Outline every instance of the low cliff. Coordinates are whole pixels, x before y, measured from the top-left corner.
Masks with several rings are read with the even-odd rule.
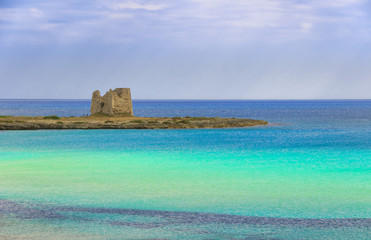
[[[49,129],[168,129],[221,128],[248,127],[260,125],[266,125],[267,121],[248,119],[226,118],[186,117],[160,118],[128,117],[100,117],[96,116],[84,117],[64,117],[60,118],[55,116],[45,117],[22,117],[2,116],[0,119],[0,130],[26,130]]]

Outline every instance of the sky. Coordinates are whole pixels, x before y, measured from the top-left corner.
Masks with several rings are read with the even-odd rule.
[[[371,1],[361,0],[150,0],[0,0],[0,99],[89,99],[93,91],[98,89],[102,92],[119,87],[130,87],[133,99],[371,99]]]

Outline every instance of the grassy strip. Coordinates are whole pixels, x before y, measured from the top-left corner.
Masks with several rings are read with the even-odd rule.
[[[44,116],[43,119],[53,119],[56,120],[61,118],[55,115],[50,115],[52,116]]]

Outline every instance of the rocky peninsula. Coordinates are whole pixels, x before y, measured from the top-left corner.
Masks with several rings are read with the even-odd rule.
[[[27,130],[50,129],[186,129],[209,128],[223,128],[246,127],[261,125],[266,125],[267,121],[248,119],[226,118],[188,117],[157,118],[153,117],[120,117],[100,116],[78,117],[62,117],[60,118],[56,116],[36,117],[26,117],[4,116],[0,116],[0,130]]]
[[[267,125],[267,121],[248,119],[210,117],[134,117],[133,112],[130,88],[117,88],[114,90],[109,90],[105,95],[101,96],[98,90],[93,92],[91,104],[91,116],[75,117],[42,116],[37,117],[15,116],[0,116],[0,130],[26,130],[49,129],[177,129],[216,128],[223,128],[246,127],[261,125]]]

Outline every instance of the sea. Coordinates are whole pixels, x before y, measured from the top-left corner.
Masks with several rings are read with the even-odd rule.
[[[371,100],[133,100],[135,116],[152,117],[195,116],[248,118],[266,120],[270,123],[266,126],[243,128],[209,129],[115,130],[48,130],[0,131],[0,239],[255,239],[371,239]],[[0,100],[0,115],[27,116],[81,116],[89,113],[90,100]]]

